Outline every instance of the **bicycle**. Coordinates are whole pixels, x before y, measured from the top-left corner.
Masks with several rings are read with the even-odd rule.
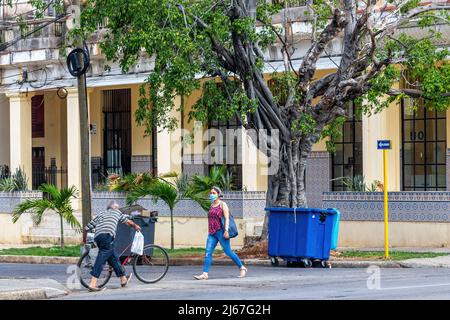
[[[123,261],[121,264],[125,269],[125,265],[132,264],[133,268],[134,274],[141,282],[149,284],[159,282],[166,274],[169,267],[169,257],[165,249],[155,244],[144,245],[143,254],[139,255],[130,252]],[[91,278],[90,272],[93,268],[95,262],[95,258],[91,257],[91,250],[97,247],[92,238],[86,242],[85,248],[86,250],[81,256],[77,264],[79,272],[80,283],[87,289]],[[100,288],[105,286],[111,278],[113,271],[112,267],[106,264],[98,278],[97,285]],[[119,257],[123,256],[125,252],[131,248],[132,242],[122,251]],[[156,276],[150,276],[154,274]]]

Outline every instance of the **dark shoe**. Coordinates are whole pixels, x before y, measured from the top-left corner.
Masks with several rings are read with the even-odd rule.
[[[103,287],[101,288],[95,287],[90,287],[89,285],[88,290],[90,292],[98,292],[103,291],[107,288]]]
[[[132,273],[131,273],[127,276],[126,277],[127,281],[123,283],[121,283],[121,286],[124,287],[128,284],[132,277]]]

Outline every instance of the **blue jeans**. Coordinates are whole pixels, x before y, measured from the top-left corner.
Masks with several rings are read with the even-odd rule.
[[[90,274],[95,278],[99,278],[104,267],[107,262],[113,269],[116,275],[119,277],[125,276],[125,271],[120,263],[120,261],[114,250],[114,237],[109,234],[104,233],[96,236],[94,240],[96,242],[98,249],[98,253],[93,269]]]
[[[223,250],[227,256],[231,258],[236,265],[240,268],[244,265],[236,254],[236,253],[232,251],[230,243],[230,239],[225,239],[223,235],[223,231],[222,229],[211,235],[209,233],[206,244],[206,252],[205,256],[203,272],[208,273],[212,262],[212,255],[219,241]]]

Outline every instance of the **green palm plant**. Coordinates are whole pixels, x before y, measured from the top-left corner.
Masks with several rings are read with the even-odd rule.
[[[182,193],[186,193],[188,189],[190,184],[190,180],[188,176],[185,174],[184,174],[180,177],[176,177],[174,182],[178,191]]]
[[[184,174],[180,177],[177,173],[171,173],[169,176],[168,174],[159,177],[159,179],[170,184],[177,189],[178,199],[190,199],[198,203],[203,209],[207,211],[209,209],[210,203],[207,199],[207,192],[205,197],[204,188],[196,188],[196,184],[194,184],[188,176]],[[166,179],[167,178],[174,178],[173,182]],[[206,192],[210,190],[208,189]]]
[[[28,180],[24,171],[20,168],[16,169],[15,173],[9,177],[5,177],[0,180],[0,191],[5,191],[9,192],[14,191],[24,191],[28,190]]]
[[[12,216],[13,223],[16,223],[23,213],[31,211],[34,224],[38,226],[41,222],[44,214],[47,210],[52,210],[58,214],[60,218],[60,231],[61,235],[60,240],[60,245],[62,249],[64,246],[64,235],[63,222],[64,220],[70,224],[70,226],[79,232],[81,232],[81,225],[74,215],[70,200],[77,197],[78,192],[74,186],[67,188],[62,188],[60,191],[56,186],[49,184],[43,184],[38,189],[44,193],[43,199],[28,200],[19,204],[14,210]]]
[[[5,177],[0,180],[0,191],[10,192],[15,190],[15,185],[14,181],[12,177]]]
[[[217,167],[219,166],[215,166],[210,169],[209,175],[204,176],[202,175],[194,175],[191,179],[191,181],[188,188],[187,188],[185,196],[192,199],[197,202],[207,211],[209,208],[210,203],[206,200],[209,192],[213,186],[218,186],[224,191],[229,191],[234,189],[234,186],[232,182],[233,178],[231,173],[227,171],[225,166]]]
[[[231,172],[227,171],[226,173],[221,176],[221,181],[219,186],[221,187],[223,191],[230,191],[235,189],[233,182],[233,175]]]
[[[209,175],[204,176],[202,175],[194,175],[192,178],[191,191],[198,194],[203,194],[207,195],[213,186],[223,187],[224,181],[226,181],[226,167],[224,166],[221,167],[215,166],[210,169]]]
[[[139,185],[130,192],[127,197],[127,204],[130,205],[134,203],[138,200],[146,196],[151,196],[155,203],[159,200],[161,200],[167,204],[170,210],[171,228],[171,249],[174,249],[174,234],[173,211],[175,206],[181,198],[178,193],[176,187],[171,183],[164,180],[157,180],[152,183]]]
[[[122,176],[115,174],[109,175],[108,179],[109,191],[115,191],[130,192],[134,189],[140,185],[150,184],[156,179],[149,174],[150,173],[145,172],[143,173],[132,173]]]
[[[28,179],[24,171],[20,168],[18,168],[13,176],[14,186],[14,191],[27,191],[28,189]]]

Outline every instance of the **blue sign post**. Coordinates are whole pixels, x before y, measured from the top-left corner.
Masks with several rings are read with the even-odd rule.
[[[388,225],[388,202],[387,179],[387,163],[386,150],[392,149],[391,148],[391,141],[389,140],[378,140],[377,143],[377,149],[379,150],[383,150],[383,166],[384,184],[383,188],[384,198],[384,222],[385,244],[385,259],[389,258],[389,248]]]

